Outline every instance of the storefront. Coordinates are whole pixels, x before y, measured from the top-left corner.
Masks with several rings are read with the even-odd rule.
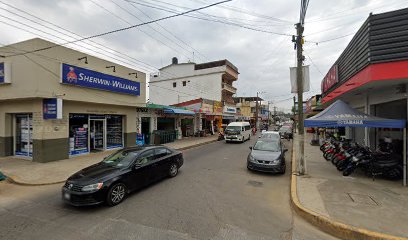
[[[408,60],[408,50],[398,46],[408,46],[408,24],[408,8],[386,13],[370,15],[367,20],[361,27],[344,51],[330,69],[321,84],[322,92],[322,104],[327,106],[338,99],[345,101],[355,109],[373,116],[392,119],[407,119]],[[402,154],[403,133],[401,129],[383,128],[346,128],[345,136],[357,142],[369,146],[373,149],[378,148],[385,141],[392,141],[394,152]]]
[[[31,159],[36,162],[47,162],[74,157],[78,155],[135,145],[138,128],[137,107],[145,106],[146,89],[145,84],[145,74],[139,71],[122,66],[64,47],[51,47],[46,51],[41,51],[36,55],[30,56],[31,60],[19,57],[4,57],[4,63],[0,62],[1,68],[10,67],[4,71],[4,78],[0,78],[0,156],[16,156]],[[0,48],[0,53],[15,49],[35,50],[39,48],[46,48],[56,44],[40,39],[33,39],[27,41]],[[46,67],[39,67],[39,62]]]
[[[103,151],[109,149],[120,148],[124,146],[123,120],[123,116],[119,115],[99,115],[77,114],[69,114],[69,138],[70,148],[69,152],[71,156],[96,151]]]

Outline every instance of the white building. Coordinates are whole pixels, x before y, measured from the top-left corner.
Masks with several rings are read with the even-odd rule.
[[[234,106],[232,95],[236,93],[236,89],[232,83],[238,79],[238,69],[227,60],[218,61],[199,64],[191,63],[178,63],[177,58],[173,58],[173,63],[160,69],[160,75],[151,77],[150,86],[150,102],[155,104],[170,105],[188,101],[200,98],[223,102],[225,106]]]

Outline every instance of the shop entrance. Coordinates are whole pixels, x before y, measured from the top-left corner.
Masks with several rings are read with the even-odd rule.
[[[145,143],[148,144],[150,143],[150,117],[141,117],[141,132],[144,136],[145,140]]]
[[[19,156],[32,157],[32,143],[33,145],[32,136],[32,114],[16,114],[15,117],[15,155]]]
[[[105,132],[106,127],[106,123],[105,119],[91,119],[90,122],[91,129],[90,134],[90,150],[93,151],[102,151],[105,149],[106,143],[105,145],[106,139],[106,130]]]

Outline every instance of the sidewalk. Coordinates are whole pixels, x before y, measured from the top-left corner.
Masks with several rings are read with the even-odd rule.
[[[110,150],[102,152],[73,157],[69,159],[45,163],[38,163],[23,159],[14,157],[6,157],[0,158],[0,171],[8,177],[11,182],[24,185],[45,185],[65,182],[68,177],[74,173],[84,168],[100,161],[106,156],[115,151],[116,150]],[[169,143],[164,145],[174,149],[183,150],[217,141],[218,135],[212,135],[214,136],[202,137],[196,137],[188,138]]]
[[[297,185],[291,188],[297,190],[292,193],[292,199],[296,209],[303,217],[312,222],[323,230],[345,239],[361,239],[362,235],[366,239],[400,239],[408,237],[408,188],[402,186],[402,181],[391,181],[378,178],[374,181],[358,171],[348,177],[344,177],[332,164],[324,159],[318,146],[311,146],[310,142],[312,134],[305,134],[305,158],[307,170],[307,176],[299,176],[293,175],[292,183]],[[298,146],[294,145],[294,155],[298,156]],[[395,238],[392,236],[399,236]]]

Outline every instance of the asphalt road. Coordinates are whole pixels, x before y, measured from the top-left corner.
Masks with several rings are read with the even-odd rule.
[[[141,239],[145,240],[156,239],[210,239],[214,240],[223,239],[333,239],[302,220],[293,213],[290,206],[289,190],[290,186],[290,151],[286,152],[287,170],[285,175],[276,175],[251,172],[246,169],[246,158],[249,152],[249,148],[255,141],[253,137],[250,141],[242,144],[229,144],[218,142],[184,151],[185,162],[177,177],[164,180],[131,195],[121,204],[112,208],[104,206],[80,208],[71,207],[63,204],[60,197],[60,185],[33,187],[18,186],[2,182],[0,186],[0,239]],[[285,142],[286,146],[291,149],[290,142]]]

